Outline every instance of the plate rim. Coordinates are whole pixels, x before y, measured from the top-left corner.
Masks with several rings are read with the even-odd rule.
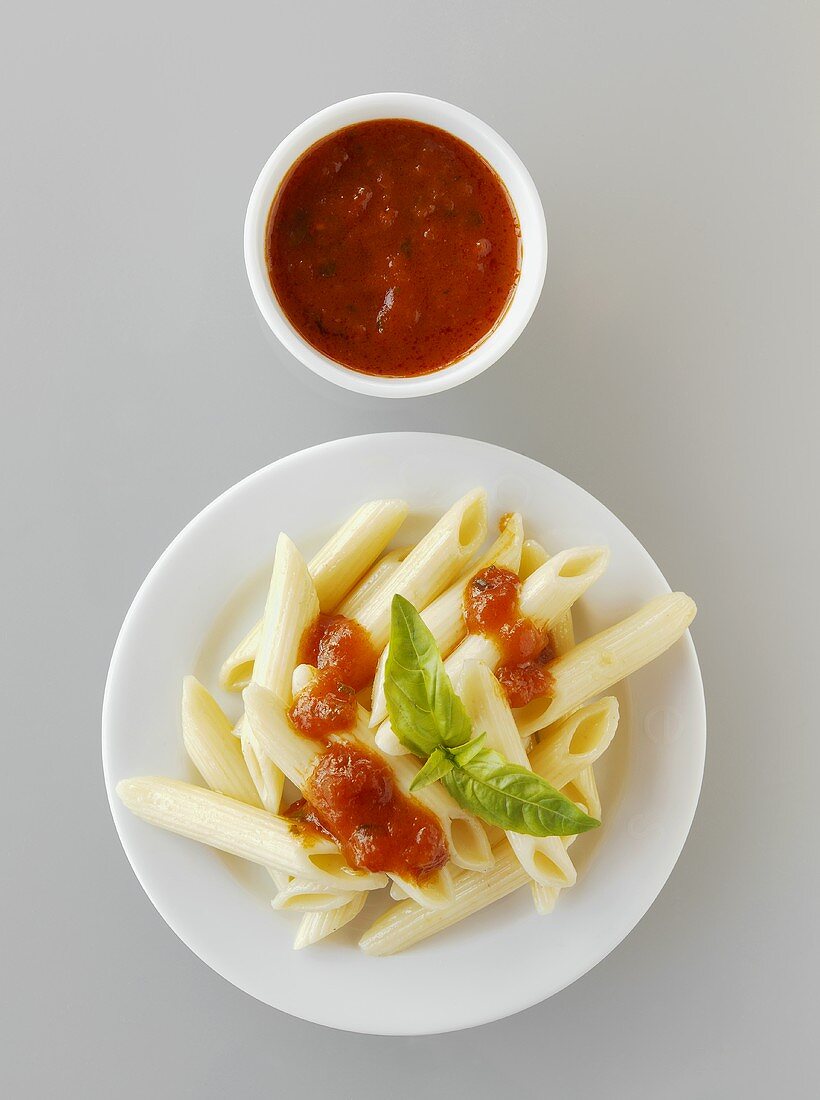
[[[517,457],[544,469],[588,498],[601,509],[638,544],[666,592],[672,590],[659,567],[640,539],[601,501],[577,482],[537,459],[511,448],[483,440],[441,432],[398,431],[339,436],[284,455],[251,472],[223,490],[188,521],[161,553],[135,592],[116,637],[107,671],[101,710],[101,739],[103,778],[108,806],[117,837],[130,867],[156,912],[181,943],[218,976],[257,1001],[297,1019],[345,1033],[411,1037],[456,1032],[506,1019],[544,1002],[559,993],[591,971],[632,934],[655,902],[672,875],[691,831],[699,804],[705,770],[707,739],[707,714],[702,672],[690,630],[686,631],[681,640],[685,644],[696,682],[689,702],[696,712],[697,726],[691,733],[698,738],[692,749],[699,748],[696,764],[697,783],[692,786],[687,827],[664,863],[669,865],[660,883],[645,903],[640,903],[638,915],[621,922],[630,926],[604,948],[591,953],[590,960],[573,969],[568,977],[546,993],[533,998],[527,993],[515,1008],[477,1011],[468,1019],[458,1019],[444,1026],[410,1028],[382,1023],[378,1029],[329,1021],[319,1012],[308,1015],[281,1007],[250,991],[208,961],[172,924],[135,864],[127,842],[120,831],[115,810],[114,793],[110,770],[110,728],[113,689],[122,656],[121,650],[131,623],[137,615],[154,579],[182,541],[186,539],[218,509],[225,497],[241,491],[276,467],[284,469],[313,453],[398,438],[418,440],[433,439],[473,444]]]

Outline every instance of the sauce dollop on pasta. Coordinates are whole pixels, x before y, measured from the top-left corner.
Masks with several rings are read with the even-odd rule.
[[[535,623],[521,613],[520,604],[521,583],[515,572],[490,565],[468,581],[464,596],[464,614],[468,632],[484,634],[493,638],[501,649],[501,660],[495,674],[504,689],[511,708],[523,707],[534,699],[551,694],[553,681],[547,665],[556,657],[549,631],[539,629]]]
[[[377,656],[367,633],[358,622],[340,615],[319,615],[307,630],[300,646],[300,661],[317,666],[319,674],[297,694],[288,713],[291,723],[299,732],[325,744],[310,777],[302,798],[287,811],[297,829],[323,831],[336,839],[349,865],[360,870],[391,872],[420,883],[435,873],[449,858],[447,842],[438,820],[414,799],[397,789],[390,768],[376,755],[357,743],[333,740],[333,734],[353,730],[357,717],[356,692],[373,679]]]
[[[360,746],[345,742],[333,742],[324,751],[312,773],[305,793],[316,818],[337,840],[350,866],[371,871],[391,872],[421,882],[433,875],[449,858],[447,843],[437,819],[420,804],[397,789],[390,769],[379,757]]]

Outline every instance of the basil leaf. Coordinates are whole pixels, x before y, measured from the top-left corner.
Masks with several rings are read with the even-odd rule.
[[[572,836],[600,825],[534,772],[505,760],[499,753],[484,747],[485,734],[472,738],[472,723],[446,672],[434,638],[411,603],[397,594],[392,601],[390,645],[385,671],[385,692],[389,717],[396,736],[414,754],[429,758],[414,778],[411,789],[417,790],[440,779],[459,804],[487,821],[506,830],[537,836]]]
[[[441,779],[451,771],[455,765],[453,760],[448,750],[439,748],[433,751],[427,761],[415,776],[410,786],[411,792],[421,789]]]
[[[471,722],[445,671],[435,640],[412,604],[400,595],[395,595],[392,602],[389,653],[385,670],[385,692],[388,713],[393,730],[405,747],[420,756],[429,756],[440,746],[455,748],[468,742],[472,733]]]
[[[482,733],[465,744],[454,749],[452,754],[455,761],[458,765],[464,767],[475,757],[483,751],[486,738],[486,734]]]
[[[444,785],[457,802],[483,819],[504,829],[533,836],[570,836],[598,827],[601,823],[585,813],[538,775],[523,767],[510,763],[494,750],[484,749],[468,761],[461,763],[443,778]]]

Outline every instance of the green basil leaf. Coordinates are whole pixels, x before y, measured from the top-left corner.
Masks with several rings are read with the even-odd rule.
[[[484,749],[465,764],[460,764],[442,779],[445,787],[459,804],[489,822],[507,830],[534,836],[570,836],[598,827],[601,822],[589,816],[539,776],[526,768],[510,763],[494,750]]]
[[[484,744],[486,740],[486,733],[481,733],[476,737],[461,746],[454,749],[452,753],[455,763],[460,766],[464,767],[484,749]]]
[[[411,792],[421,789],[441,779],[451,771],[455,765],[453,760],[448,750],[439,748],[433,751],[427,761],[415,776],[410,786]]]
[[[445,671],[435,640],[412,604],[398,594],[392,601],[389,652],[385,670],[385,692],[388,713],[393,730],[405,747],[420,756],[429,756],[440,746],[455,748],[469,742],[472,730],[471,722]]]

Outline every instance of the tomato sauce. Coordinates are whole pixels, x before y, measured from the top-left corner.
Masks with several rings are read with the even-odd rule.
[[[355,726],[357,714],[356,691],[342,681],[333,669],[320,670],[315,678],[296,695],[289,711],[289,717],[294,727],[303,735],[322,741],[332,733],[347,731]]]
[[[438,820],[415,800],[396,787],[391,769],[376,755],[355,742],[332,740],[332,735],[354,729],[357,718],[356,692],[372,680],[378,658],[367,633],[357,622],[342,615],[319,615],[307,630],[300,645],[300,661],[318,667],[316,678],[296,695],[288,714],[294,728],[325,746],[309,778],[304,796],[286,812],[300,832],[323,833],[335,837],[349,865],[362,870],[390,872],[421,882],[436,872],[449,858],[447,842]]]
[[[297,730],[307,736],[321,740],[333,733],[353,729],[357,713],[356,692],[372,680],[378,657],[365,629],[354,620],[341,615],[320,614],[308,628],[301,642],[299,661],[318,667],[318,674],[310,684],[297,694],[289,711],[290,720]]]
[[[334,742],[330,744],[320,758],[310,777],[305,793],[317,820],[336,838],[349,865],[363,870],[391,872],[420,882],[426,880],[447,862],[449,854],[445,837],[437,819],[416,801],[406,796],[396,787],[391,770],[378,756],[355,744]]]
[[[444,130],[410,120],[384,119],[354,124],[315,143],[293,166],[272,203],[266,234],[266,260],[272,289],[291,323],[307,342],[336,362],[369,375],[410,376],[431,372],[459,359],[488,334],[505,311],[519,278],[520,233],[515,210],[501,179],[474,149]]]
[[[302,837],[317,836],[332,837],[331,833],[326,829],[317,816],[315,810],[305,798],[299,798],[283,811],[283,816],[290,820],[293,829]]]
[[[378,657],[367,632],[356,620],[340,615],[319,614],[306,632],[301,642],[300,661],[315,666],[320,669],[335,669],[342,681],[358,692],[373,679]]]
[[[520,605],[521,582],[514,572],[494,566],[490,566],[474,576],[467,585],[464,597],[464,614],[468,632],[484,634],[493,638],[501,649],[501,658],[495,674],[504,689],[511,707],[522,707],[534,699],[551,694],[553,681],[547,665],[556,657],[549,631],[540,629],[532,620],[521,614]]]

